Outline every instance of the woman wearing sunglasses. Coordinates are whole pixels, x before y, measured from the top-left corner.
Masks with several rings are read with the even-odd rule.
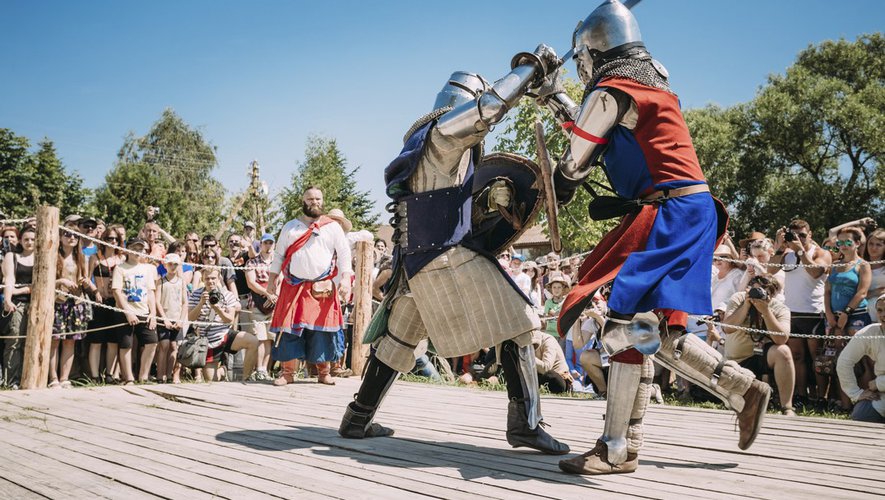
[[[104,233],[102,240],[104,244],[100,245],[96,253],[90,257],[88,265],[88,276],[92,276],[97,290],[95,300],[109,306],[116,307],[116,301],[111,287],[112,283],[113,271],[117,265],[124,261],[123,251],[115,247],[122,247],[124,242],[122,236],[124,232],[120,225],[111,225]],[[118,352],[118,340],[120,327],[92,332],[87,337],[89,344],[89,372],[92,379],[97,381],[100,377],[100,362],[102,345],[106,343],[106,374],[104,378],[105,383],[115,383],[118,378],[114,374],[119,371],[116,367]],[[90,325],[90,329],[98,329],[127,323],[122,313],[99,307],[94,310],[93,319]]]
[[[836,243],[841,253],[841,259],[834,263],[827,281],[825,291],[825,307],[828,331],[836,330],[844,334],[852,335],[858,330],[870,323],[870,317],[867,311],[867,294],[871,281],[871,269],[869,264],[858,255],[859,249],[864,243],[864,234],[858,228],[846,228],[838,233]]]

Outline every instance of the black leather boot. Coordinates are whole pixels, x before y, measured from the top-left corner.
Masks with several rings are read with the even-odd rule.
[[[355,401],[348,405],[338,431],[341,436],[345,438],[360,439],[365,438],[393,436],[394,430],[372,422],[374,416],[377,409],[372,409],[366,408]]]
[[[359,392],[355,396],[355,400],[348,405],[339,428],[339,435],[346,438],[363,439],[361,438],[392,436],[395,430],[371,422],[384,397],[397,377],[398,373],[372,355],[369,360]]]
[[[525,405],[523,400],[514,399],[509,402],[508,406],[506,438],[509,444],[515,448],[522,447],[528,447],[546,454],[555,455],[567,454],[570,450],[569,446],[560,442],[547,433],[540,423],[534,430],[529,427]]]

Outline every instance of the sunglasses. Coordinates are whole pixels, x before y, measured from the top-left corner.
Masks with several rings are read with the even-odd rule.
[[[72,238],[79,239],[79,235],[73,233],[68,231],[65,231],[61,234],[66,238]]]
[[[837,246],[833,246],[825,245],[823,246],[824,250],[826,250],[835,253],[839,251],[839,249]]]
[[[209,244],[204,243],[202,246],[204,247],[202,248],[213,248],[217,247],[217,243]]]
[[[213,255],[207,255],[202,257],[203,260],[207,260],[212,259],[210,260],[214,260],[217,258]]]
[[[111,238],[106,238],[104,242],[115,243],[119,242],[119,238],[113,237]]]
[[[854,245],[854,241],[850,239],[846,240],[837,240],[836,243],[837,247],[843,247],[843,246],[847,247],[851,247]]]
[[[502,254],[498,257],[507,259],[511,258],[511,255],[509,254]]]

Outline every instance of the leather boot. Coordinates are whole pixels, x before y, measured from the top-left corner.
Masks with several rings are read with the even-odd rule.
[[[737,414],[740,435],[738,445],[741,450],[746,450],[752,445],[758,434],[761,428],[762,421],[766,413],[771,394],[771,390],[770,386],[758,380],[754,380],[749,388],[743,397],[745,402],[743,410]]]
[[[633,472],[638,468],[638,454],[628,452],[626,461],[618,465],[613,465],[609,462],[607,457],[608,453],[606,444],[603,441],[599,440],[594,448],[583,454],[573,458],[559,461],[559,466],[562,471],[573,474],[601,475],[606,474],[628,473]]]
[[[524,402],[519,400],[513,400],[508,404],[507,425],[506,435],[508,443],[514,448],[527,447],[540,451],[545,454],[558,455],[569,453],[570,449],[567,445],[556,440],[543,429],[541,423],[532,430],[529,426]]]
[[[294,382],[294,376],[296,365],[296,360],[287,361],[281,362],[281,372],[278,378],[273,381],[273,386],[284,386]]]
[[[330,362],[316,364],[317,370],[317,382],[321,384],[328,385],[335,385],[335,382],[333,378],[330,373],[331,369],[331,365]]]
[[[394,430],[372,422],[377,409],[366,408],[355,401],[348,405],[338,431],[339,435],[345,438],[360,439],[365,438],[393,436]]]

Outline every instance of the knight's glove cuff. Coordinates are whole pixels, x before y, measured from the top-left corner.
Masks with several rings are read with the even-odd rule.
[[[565,177],[561,170],[555,170],[553,177],[553,185],[557,200],[560,206],[570,203],[582,181],[576,181]]]
[[[566,92],[561,80],[561,76],[562,70],[559,68],[552,73],[545,77],[540,87],[534,92],[537,97],[537,101],[542,105],[546,105],[547,101],[553,96],[557,94]]]

